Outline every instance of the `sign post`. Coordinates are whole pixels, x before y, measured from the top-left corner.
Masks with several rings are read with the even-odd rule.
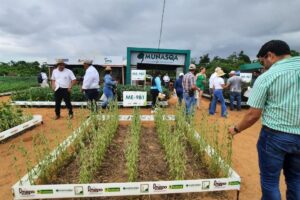
[[[141,106],[147,106],[147,92],[137,91],[124,91],[123,94],[123,105],[124,107]]]

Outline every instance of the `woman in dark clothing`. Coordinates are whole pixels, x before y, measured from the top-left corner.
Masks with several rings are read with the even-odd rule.
[[[182,104],[183,94],[183,89],[182,82],[184,74],[182,72],[181,74],[180,72],[179,77],[176,81],[175,84],[175,88],[178,99],[179,106],[180,105]]]

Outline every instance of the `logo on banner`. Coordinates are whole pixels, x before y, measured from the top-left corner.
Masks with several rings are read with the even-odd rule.
[[[149,191],[149,184],[141,184],[140,188],[140,192],[143,193],[148,193]]]
[[[223,188],[228,184],[225,182],[215,180],[214,183],[214,187],[217,188]]]
[[[73,189],[56,189],[55,191],[59,193],[60,192],[73,192]]]
[[[109,64],[112,63],[112,60],[106,57],[104,58],[105,64]]]
[[[201,187],[201,186],[200,182],[199,184],[186,184],[187,189],[189,187]]]
[[[105,192],[120,192],[121,188],[120,190],[120,187],[113,187],[111,188],[105,188]]]
[[[240,185],[240,182],[238,181],[232,181],[228,182],[228,185],[232,186],[239,185]]]
[[[131,187],[123,187],[123,190],[139,190],[141,188],[137,187],[133,187],[135,186]]]
[[[102,193],[103,192],[103,188],[98,188],[94,186],[88,186],[87,189],[89,193]]]
[[[75,195],[83,195],[84,193],[83,187],[81,186],[76,186],[75,185],[74,190]]]
[[[23,196],[32,196],[36,193],[35,192],[34,190],[28,190],[20,188],[19,189],[19,194]]]
[[[37,190],[37,194],[52,194],[55,192],[51,189],[44,189],[40,190]]]
[[[154,182],[153,186],[153,190],[158,192],[165,191],[166,191],[168,187],[164,185],[155,184]]]
[[[182,185],[169,185],[169,189],[183,189],[184,186]]]
[[[202,190],[206,190],[210,189],[210,181],[202,181]]]

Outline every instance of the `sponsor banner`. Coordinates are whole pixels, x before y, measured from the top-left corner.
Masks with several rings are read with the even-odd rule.
[[[131,70],[131,79],[132,81],[141,80],[145,80],[146,76],[146,70]]]
[[[29,121],[12,128],[2,132],[0,132],[0,141],[12,136],[33,126],[41,122],[42,122],[42,116],[40,115],[35,115],[32,117],[34,118]]]
[[[18,193],[21,197],[34,197],[36,193],[35,190],[22,188],[19,188]]]
[[[252,73],[240,73],[240,77],[242,78],[243,82],[245,82],[250,83],[252,79]]]
[[[154,116],[152,115],[140,115],[141,122],[142,121],[154,121]],[[131,121],[133,116],[131,115],[119,115],[119,120],[122,121]],[[164,114],[163,119],[169,121],[174,121],[175,119],[175,115],[165,115]]]
[[[168,186],[165,184],[157,183],[153,183],[152,188],[154,193],[155,192],[159,192],[157,193],[162,192],[166,192],[168,190]]]
[[[144,52],[133,52],[131,55],[131,65],[137,65],[138,63],[153,64],[157,64],[176,65],[184,65],[185,63],[186,56],[183,54],[164,53],[154,53],[148,52],[150,53]]]
[[[124,107],[139,106],[147,106],[147,92],[135,91],[124,91],[123,94],[123,105]]]
[[[92,186],[88,185],[90,186],[87,186],[87,190],[88,194],[100,194],[104,192],[102,191],[104,191],[102,187]]]
[[[227,184],[227,182],[226,181],[218,180],[214,180],[213,184],[214,188],[218,189],[222,188],[226,188]]]

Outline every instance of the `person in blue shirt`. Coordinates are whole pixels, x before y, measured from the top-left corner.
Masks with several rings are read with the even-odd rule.
[[[114,99],[113,88],[116,86],[117,82],[118,81],[113,81],[111,74],[112,74],[112,70],[110,66],[108,66],[105,68],[104,85],[103,91],[106,98],[102,105],[102,108],[106,108],[110,101]]]
[[[156,71],[155,74],[155,75],[152,80],[151,88],[152,102],[152,111],[154,111],[156,104],[157,98],[160,92],[161,93],[162,93],[162,89],[160,75],[160,71]]]
[[[182,82],[184,74],[185,73],[181,73],[180,72],[179,77],[176,81],[175,84],[175,88],[178,99],[179,106],[180,105],[182,104],[183,94],[183,89]]]

